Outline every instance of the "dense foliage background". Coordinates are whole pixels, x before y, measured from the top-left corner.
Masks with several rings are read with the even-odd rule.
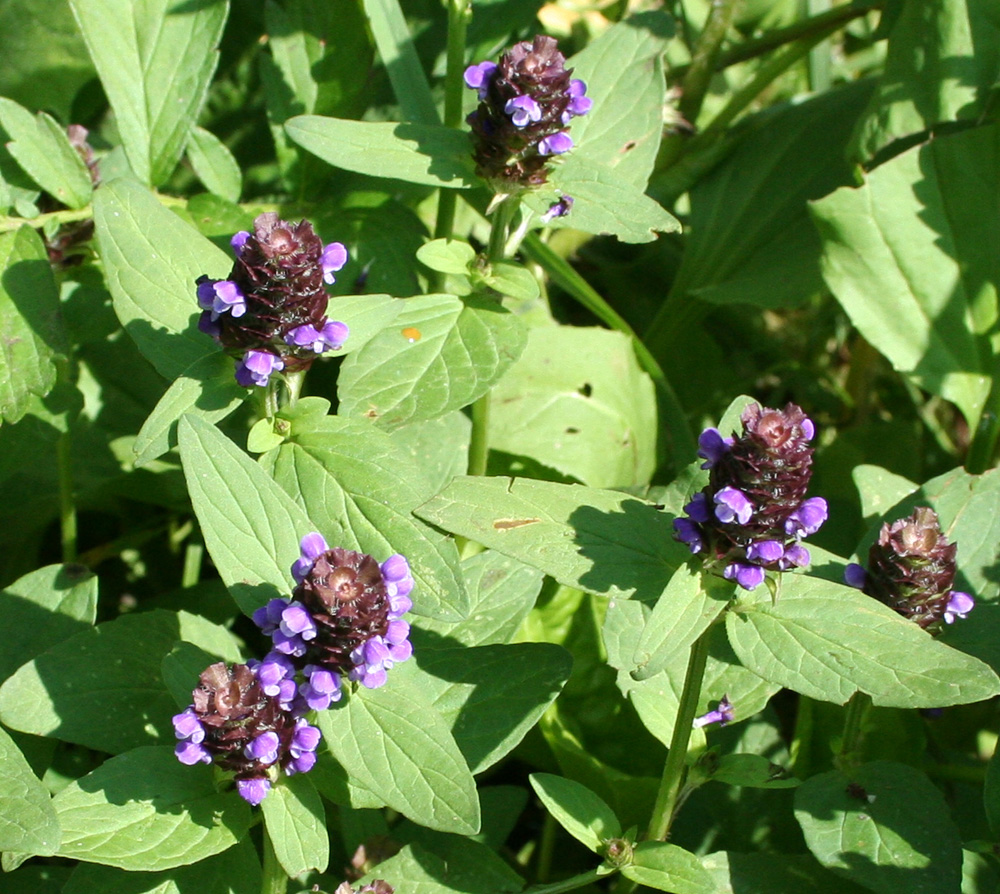
[[[1000,794],[996,746],[1000,659],[998,453],[1000,330],[1000,9],[994,0],[692,0],[592,2],[361,0],[0,0],[0,419],[0,584],[6,646],[0,652],[0,889],[19,893],[333,891],[348,877],[418,894],[654,890],[689,892],[997,891]],[[279,778],[260,808],[247,805],[220,769],[177,762],[171,723],[208,665],[263,657],[270,644],[249,616],[295,586],[289,571],[308,532],[382,562],[400,552],[413,570],[412,659],[392,668],[381,689],[344,682],[345,699],[311,716],[324,735],[313,771]],[[740,435],[740,413],[751,400],[776,409],[794,401],[816,425],[809,493],[826,499],[830,520],[808,540],[813,564],[747,592],[675,541],[673,521],[710,477],[695,454],[703,427]],[[230,276],[233,236],[266,212],[312,222],[323,242],[347,247],[326,312],[351,332],[302,376],[248,389],[235,382],[233,360],[200,327],[196,279]],[[567,126],[575,148],[553,160],[548,184],[511,197],[477,173],[465,119],[478,102],[462,71],[540,33],[554,35],[594,106]],[[956,588],[976,598],[969,616],[927,632],[841,582],[848,561],[865,562],[880,527],[918,506],[932,506],[957,554]],[[731,725],[689,728],[725,698],[734,706]],[[553,200],[574,197],[567,216],[544,219]]]

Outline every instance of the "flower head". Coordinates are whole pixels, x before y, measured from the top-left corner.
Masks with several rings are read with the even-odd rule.
[[[260,673],[262,664],[255,667],[245,664],[230,665],[220,662],[210,666],[200,675],[199,684],[192,692],[192,704],[172,720],[178,742],[174,753],[183,764],[214,763],[234,773],[238,793],[252,805],[258,804],[269,793],[275,772],[280,769],[289,775],[309,770],[315,762],[315,752],[321,733],[279,697],[280,679]]]
[[[309,708],[322,709],[341,698],[341,679],[344,675],[368,688],[376,688],[386,683],[388,669],[410,657],[409,624],[401,617],[413,606],[409,596],[414,584],[406,558],[396,553],[379,565],[372,556],[340,548],[330,549],[321,535],[313,531],[301,540],[301,556],[290,569],[297,585],[290,599],[274,599],[255,612],[252,620],[272,639],[273,651],[264,661],[271,676],[279,676],[285,659],[303,675],[297,694]]]
[[[593,102],[586,94],[586,85],[582,80],[570,78],[571,70],[565,69],[565,59],[553,38],[540,35],[531,40],[519,43],[501,57],[499,64],[484,62],[465,69],[465,84],[478,92],[479,106],[468,118],[473,133],[478,174],[497,186],[497,192],[510,192],[546,183],[549,158],[566,153],[572,148],[573,142],[566,129],[574,117],[588,114]]]
[[[197,281],[197,299],[203,313],[198,327],[218,341],[229,352],[238,358],[235,376],[240,385],[266,387],[272,373],[283,369],[292,372],[307,368],[320,353],[341,348],[348,335],[347,325],[327,319],[326,312],[329,298],[323,285],[335,282],[335,274],[347,261],[347,251],[341,243],[323,244],[308,221],[292,223],[280,219],[276,213],[268,212],[256,217],[253,232],[240,231],[230,239],[236,260],[227,279],[217,281],[202,275]]]
[[[704,460],[701,467],[709,471],[709,484],[684,507],[686,515],[674,520],[675,537],[744,589],[754,589],[764,581],[766,571],[782,571],[809,564],[809,553],[798,540],[816,532],[827,518],[827,502],[821,497],[805,497],[811,475],[813,424],[794,403],[779,411],[750,403],[741,414],[742,433],[726,437],[715,428],[706,428],[699,438],[698,456]]]
[[[883,602],[923,628],[938,632],[942,622],[949,625],[959,618],[965,618],[975,605],[975,600],[968,593],[952,590],[956,569],[957,544],[949,543],[942,531],[937,514],[928,507],[917,507],[907,518],[883,524],[876,542],[869,550],[868,569],[852,562],[845,570],[846,582]]]

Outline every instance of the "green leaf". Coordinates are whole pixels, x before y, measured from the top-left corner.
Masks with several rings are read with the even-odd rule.
[[[368,17],[381,60],[391,81],[395,95],[407,120],[429,125],[440,123],[439,115],[411,35],[410,27],[397,0],[363,0],[363,5]]]
[[[431,650],[417,654],[418,665],[431,679],[421,676],[420,689],[451,726],[453,735],[472,772],[477,774],[495,764],[515,748],[559,694],[570,675],[573,659],[563,647],[547,643],[522,643],[514,645],[488,645],[471,648]]]
[[[860,496],[863,516],[868,524],[872,524],[876,518],[883,516],[887,511],[917,489],[918,485],[901,476],[877,466],[861,464],[855,467],[852,472],[852,478]]]
[[[59,847],[61,828],[47,790],[33,772],[18,747],[7,733],[0,727],[0,774],[5,782],[0,789],[0,850],[33,855],[53,855]]]
[[[349,336],[343,347],[337,353],[338,357],[358,350],[366,345],[370,340],[388,327],[406,306],[405,300],[392,298],[388,295],[366,295],[338,296],[332,299],[328,307],[328,316],[349,325]]]
[[[521,479],[468,477],[458,478],[439,495],[417,509],[416,514],[438,526],[542,570],[563,584],[600,595],[654,601],[662,592],[671,575],[690,555],[685,547],[673,540],[671,516],[632,496],[585,487]]]
[[[614,812],[604,801],[588,788],[573,780],[545,773],[532,773],[529,779],[535,792],[549,812],[567,832],[595,853],[601,853],[607,840],[621,837],[622,831],[621,826]]]
[[[217,793],[210,766],[185,766],[176,759],[172,746],[141,747],[112,758],[91,773],[67,786],[52,800],[64,834],[58,855],[130,870],[157,871],[193,863],[230,848],[246,834],[251,824],[251,808],[234,790]]]
[[[709,780],[725,783],[733,786],[769,789],[791,788],[800,785],[800,780],[791,776],[786,768],[772,762],[762,755],[754,754],[728,754],[720,756],[714,755],[714,760],[706,761],[707,767],[706,771]]]
[[[398,315],[393,326],[376,335],[363,349],[347,358],[341,370],[338,387],[341,415],[365,415],[390,429],[408,422],[433,418],[468,405],[487,392],[517,359],[525,346],[526,332],[521,320],[491,300],[472,298],[465,301],[450,295],[428,295],[408,299],[406,308]]]
[[[677,569],[646,620],[633,657],[634,668],[631,672],[634,679],[642,681],[658,674],[680,653],[686,655],[690,647],[719,616],[733,596],[733,585],[702,572],[696,563],[690,562]]]
[[[158,187],[169,177],[181,156],[202,107],[218,60],[217,48],[228,11],[228,3],[222,0],[192,6],[183,0],[69,0],[114,113],[129,164],[140,181]]]
[[[750,894],[764,890],[769,894],[802,894],[803,890],[815,894],[860,894],[865,890],[831,874],[809,854],[741,853],[719,851],[702,858],[703,865],[715,879],[718,894]]]
[[[930,3],[908,0],[904,3],[889,35],[883,73],[877,90],[864,114],[858,122],[852,155],[867,160],[893,141],[930,129],[942,122],[980,119],[1000,74],[1000,22],[990,15],[991,0],[952,0]]]
[[[467,616],[468,598],[460,573],[458,554],[453,541],[412,516],[412,511],[427,495],[420,469],[395,447],[390,437],[364,420],[324,417],[307,430],[293,428],[293,441],[283,445],[264,461],[278,484],[303,507],[305,512],[330,545],[366,552],[382,562],[395,552],[406,556],[416,583],[413,613],[455,621]]]
[[[242,188],[242,174],[238,163],[224,143],[208,130],[195,125],[192,129],[186,148],[186,154],[197,177],[210,192],[232,202],[238,202]]]
[[[915,708],[942,706],[980,701],[1000,692],[1000,680],[986,664],[943,644],[878,601],[850,587],[803,576],[785,574],[776,605],[768,594],[759,601],[739,604],[727,616],[726,626],[730,641],[742,664],[761,677],[816,699],[843,704],[858,690],[870,694],[875,705]]]
[[[298,774],[281,778],[261,804],[265,824],[278,861],[288,876],[293,878],[313,869],[323,873],[329,861],[329,837],[326,829],[324,809],[321,797],[306,774]]]
[[[114,754],[136,747],[175,739],[170,719],[176,711],[175,703],[161,678],[161,663],[179,639],[195,644],[217,658],[239,661],[239,651],[231,635],[223,628],[187,612],[154,611],[124,615],[62,641],[23,666],[0,687],[0,719],[7,727],[43,736],[51,736]]]
[[[630,339],[620,333],[596,328],[560,326],[530,329],[526,350],[494,390],[489,423],[489,445],[494,449],[531,458],[593,487],[621,487],[647,484],[656,464],[657,413],[654,386],[637,362]]]
[[[483,276],[484,283],[502,295],[521,301],[533,301],[540,296],[540,287],[537,279],[533,273],[516,262],[506,261],[498,261],[490,266],[488,273]]]
[[[674,33],[673,19],[663,11],[636,14],[608,29],[579,53],[567,60],[567,68],[572,68],[574,78],[582,79],[587,84],[587,96],[593,100],[593,107],[588,114],[573,121],[571,133],[578,152],[592,161],[615,169],[621,177],[640,190],[644,189],[654,164],[663,128],[663,109],[665,101],[665,85],[662,58],[668,42]]]
[[[1000,752],[995,752],[987,767],[984,788],[984,801],[985,809],[991,831],[996,835],[1000,832]]]
[[[847,773],[835,770],[815,776],[800,785],[795,794],[795,814],[810,850],[820,862],[839,875],[856,882],[873,891],[889,894],[900,891],[955,892],[960,887],[962,860],[961,841],[944,797],[923,773],[907,765],[878,760]]]
[[[359,173],[423,185],[452,188],[466,188],[478,184],[471,155],[471,145],[468,134],[454,129],[432,124],[357,121],[308,115],[293,117],[285,123],[285,130],[290,139],[334,167]]]
[[[443,718],[418,691],[396,676],[386,686],[372,690],[358,688],[336,708],[319,713],[318,722],[330,750],[352,778],[391,807],[415,822],[437,830],[467,835],[477,832],[480,825],[479,804],[474,780]]]
[[[684,255],[672,291],[715,304],[740,303],[772,308],[796,306],[824,289],[820,267],[821,241],[809,218],[808,202],[826,196],[838,187],[855,184],[854,172],[844,159],[851,126],[872,91],[870,82],[862,81],[794,103],[770,108],[750,118],[732,150],[708,175],[700,178],[691,190],[690,234],[686,238]]]
[[[421,246],[416,255],[418,260],[432,270],[460,275],[467,275],[470,271],[470,265],[476,260],[476,251],[466,242],[455,239],[436,239]]]
[[[44,397],[56,383],[55,356],[63,350],[63,338],[59,314],[59,297],[46,250],[39,236],[26,225],[14,231],[0,234],[0,326],[4,334],[4,349],[0,357],[0,416],[6,422],[18,422],[26,413],[32,395]]]
[[[197,329],[198,309],[195,281],[202,274],[224,279],[233,265],[229,257],[170,210],[163,206],[149,190],[127,177],[103,184],[94,197],[94,218],[99,249],[117,316],[142,353],[165,378],[173,381],[206,355],[219,353],[214,341]]]
[[[247,391],[235,381],[233,374],[233,360],[221,351],[215,351],[194,362],[180,377],[176,378],[143,424],[132,446],[135,457],[135,465],[139,467],[149,464],[177,445],[177,425],[180,417],[186,414],[198,416],[210,424],[220,422],[245,402]]]
[[[410,637],[419,656],[425,645],[429,648],[458,644],[473,646],[510,642],[533,606],[541,588],[544,576],[540,571],[492,550],[486,550],[462,561],[461,570],[470,599],[468,617],[456,624],[422,617],[416,620]]]
[[[91,894],[96,891],[106,894],[186,894],[193,891],[217,894],[259,894],[261,883],[261,872],[256,850],[249,838],[245,838],[240,843],[215,856],[200,860],[192,865],[157,872],[127,871],[94,863],[79,863],[60,894]]]
[[[467,858],[446,860],[426,850],[418,844],[408,844],[398,854],[379,864],[374,870],[359,881],[357,885],[367,884],[381,878],[399,891],[409,894],[454,894],[459,891],[465,894],[516,894],[524,888],[524,882],[508,869],[498,867],[494,861],[471,861]]]
[[[98,593],[98,579],[83,565],[48,565],[28,574],[6,587],[0,595],[0,614],[4,619],[4,648],[0,653],[0,681],[7,679],[20,665],[34,658],[52,646],[90,627],[95,622]]]
[[[389,434],[394,443],[421,468],[430,493],[437,493],[457,475],[464,474],[468,466],[468,447],[471,430],[471,420],[462,412],[457,410],[435,419],[414,423],[395,429]]]
[[[571,213],[558,221],[564,226],[598,235],[614,235],[624,242],[639,243],[654,241],[657,232],[675,232],[680,230],[680,222],[639,188],[634,186],[613,168],[593,162],[585,154],[571,154],[552,172],[551,183],[558,193],[572,195],[575,201]],[[538,213],[543,213],[554,198],[551,193],[540,193],[526,198],[525,203]]]
[[[241,608],[248,615],[277,594],[289,592],[292,586],[290,566],[300,555],[300,539],[315,529],[304,512],[263,469],[213,426],[198,418],[185,416],[178,425],[181,456],[192,503],[211,555],[220,575]]]
[[[976,426],[996,365],[997,283],[1000,279],[1000,257],[983,234],[1000,229],[1000,208],[992,198],[1000,189],[1000,124],[939,138],[901,154],[870,173],[863,187],[839,190],[811,206],[824,243],[823,274],[827,284],[864,337],[884,355],[898,371],[909,374],[919,386],[956,403],[971,426]]]
[[[717,889],[710,875],[695,855],[675,845],[660,841],[644,841],[636,846],[632,864],[622,867],[622,875],[638,884],[675,894],[717,894]]]
[[[89,203],[92,191],[92,183],[89,171],[81,156],[71,144],[65,130],[48,114],[40,111],[36,117],[12,100],[0,97],[0,125],[10,138],[5,147],[34,181],[54,198],[71,208],[80,209]]]

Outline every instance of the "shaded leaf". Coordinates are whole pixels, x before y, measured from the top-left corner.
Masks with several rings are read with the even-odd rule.
[[[31,855],[52,855],[58,850],[61,836],[61,829],[47,789],[35,775],[21,752],[6,731],[0,728],[0,770],[4,783],[0,790],[0,850]]]
[[[622,868],[622,875],[631,880],[645,886],[675,894],[717,894],[712,878],[695,855],[675,845],[660,841],[644,841],[635,846],[633,863]]]
[[[601,853],[607,839],[621,837],[622,831],[620,823],[611,808],[598,796],[589,789],[573,780],[545,773],[534,773],[529,777],[532,787],[550,814],[575,838],[595,853]]]

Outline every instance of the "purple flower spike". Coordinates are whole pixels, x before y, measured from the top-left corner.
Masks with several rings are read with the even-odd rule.
[[[307,347],[317,354],[321,354],[328,350],[336,350],[342,347],[349,334],[349,329],[347,325],[341,322],[333,321],[327,321],[320,331],[308,324],[297,327],[286,334],[285,342],[290,345],[300,347]]]
[[[574,144],[572,138],[567,134],[562,132],[558,132],[540,140],[538,144],[538,153],[542,156],[548,156],[564,154],[572,149]]]
[[[709,712],[697,718],[693,722],[693,728],[701,728],[710,724],[717,723],[721,726],[724,726],[732,721],[734,717],[734,710],[726,695],[723,695],[719,702],[717,709]]]
[[[770,540],[764,540],[750,545],[747,549],[746,554],[748,559],[764,565],[777,562],[784,556],[785,550],[784,546],[780,541]]]
[[[700,435],[698,440],[699,448],[696,454],[706,460],[701,466],[702,469],[711,469],[726,452],[730,449],[734,442],[732,437],[724,438],[716,428],[707,428]]]
[[[484,100],[487,95],[489,85],[498,67],[496,63],[485,61],[476,65],[469,66],[464,72],[464,81],[469,88],[476,89],[480,100]]]
[[[325,246],[320,259],[323,272],[323,280],[328,284],[333,284],[335,281],[333,274],[343,268],[346,263],[348,258],[348,254],[343,244],[334,242]]]
[[[951,591],[943,616],[944,621],[948,624],[952,624],[956,618],[966,619],[967,615],[975,606],[975,601],[972,596],[964,592],[958,591]]]
[[[299,692],[305,700],[310,710],[325,710],[333,702],[339,701],[342,696],[339,676],[314,665],[307,665],[304,671],[307,680],[299,686]]]
[[[257,806],[262,802],[269,792],[271,787],[270,781],[266,778],[254,778],[250,779],[239,779],[236,784],[237,790],[240,796],[252,806]]]
[[[844,580],[847,585],[859,589],[863,589],[867,580],[867,573],[863,566],[857,563],[849,563],[844,570]]]
[[[300,542],[301,557],[291,566],[291,573],[297,584],[303,583],[317,558],[329,549],[325,539],[317,532],[311,532],[303,537]]]
[[[257,760],[264,764],[271,764],[278,760],[280,741],[276,733],[272,731],[266,731],[254,738],[244,749],[245,756],[251,760]]]
[[[828,508],[826,500],[820,497],[813,497],[804,501],[788,518],[785,523],[785,531],[787,535],[799,538],[812,535],[821,527],[828,517]]]
[[[680,517],[674,519],[673,525],[677,539],[686,544],[692,553],[698,553],[704,548],[704,542],[701,532],[695,523],[688,518]]]
[[[284,369],[284,362],[277,355],[268,351],[248,350],[241,361],[237,361],[235,376],[237,383],[244,387],[265,387],[268,383],[271,374]]]
[[[723,575],[726,579],[735,580],[743,589],[753,590],[763,582],[765,575],[764,569],[760,566],[737,562],[729,565],[725,568]]]
[[[511,118],[514,125],[518,127],[524,127],[531,123],[537,122],[541,119],[542,111],[539,105],[531,96],[522,95],[511,98],[505,105],[504,110]]]
[[[728,486],[718,491],[714,496],[716,518],[723,523],[737,523],[743,525],[748,523],[753,513],[753,506],[746,496],[736,488]]]

